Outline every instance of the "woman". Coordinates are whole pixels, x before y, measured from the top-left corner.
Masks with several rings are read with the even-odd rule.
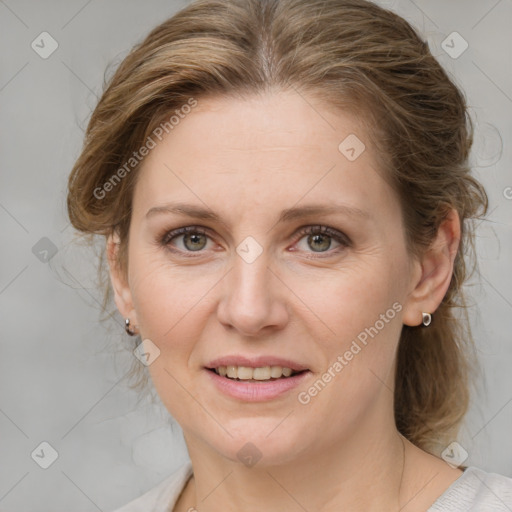
[[[164,405],[183,430],[191,462],[118,512],[159,510],[188,511],[424,511],[511,510],[512,479],[464,465],[464,448],[454,441],[467,407],[471,347],[467,324],[456,318],[453,309],[464,305],[461,287],[467,276],[465,256],[474,236],[466,220],[487,213],[487,195],[470,173],[467,161],[473,135],[464,97],[408,23],[393,13],[363,0],[204,0],[195,2],[156,28],[126,57],[109,83],[90,120],[83,150],[69,178],[68,208],[71,221],[79,231],[104,235],[115,304],[125,319],[127,333],[137,337],[135,353],[145,366]]]

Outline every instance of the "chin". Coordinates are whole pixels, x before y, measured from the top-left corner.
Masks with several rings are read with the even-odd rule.
[[[222,437],[217,437],[213,439],[205,437],[203,441],[211,446],[219,455],[233,462],[250,467],[266,467],[282,465],[291,462],[307,449],[307,441],[311,436],[307,433],[304,425],[297,430],[291,422],[291,418],[283,422],[284,414],[281,418],[250,419],[238,419],[227,423],[226,427],[231,436],[223,431]],[[291,424],[284,425],[288,420]]]

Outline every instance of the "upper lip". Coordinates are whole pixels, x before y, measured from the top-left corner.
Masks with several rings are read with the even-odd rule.
[[[238,355],[229,355],[217,358],[209,362],[206,366],[206,368],[214,369],[223,366],[241,366],[255,368],[269,366],[279,366],[289,368],[294,371],[309,370],[306,366],[294,361],[285,358],[274,356],[266,356],[264,355],[256,357],[249,357]]]

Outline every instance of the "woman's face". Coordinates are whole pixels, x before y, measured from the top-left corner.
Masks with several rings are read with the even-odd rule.
[[[135,189],[129,238],[127,286],[117,283],[117,306],[138,328],[154,359],[148,369],[163,403],[184,430],[187,440],[235,461],[244,454],[261,457],[261,463],[275,464],[330,448],[356,429],[394,428],[392,399],[394,357],[410,293],[418,276],[406,250],[401,212],[396,194],[378,173],[379,159],[356,118],[337,112],[312,97],[280,92],[245,99],[199,98],[198,103],[146,157]],[[283,373],[279,366],[304,371],[297,376],[272,378]],[[242,381],[217,374],[210,368],[223,366]],[[182,227],[190,232],[174,232]]]

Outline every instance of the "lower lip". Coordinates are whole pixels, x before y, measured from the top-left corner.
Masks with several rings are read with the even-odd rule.
[[[299,386],[310,373],[310,371],[306,371],[297,375],[275,380],[252,382],[240,381],[227,378],[219,375],[213,371],[205,369],[214,383],[220,391],[229,396],[238,399],[248,402],[258,402],[271,400],[279,397]]]

